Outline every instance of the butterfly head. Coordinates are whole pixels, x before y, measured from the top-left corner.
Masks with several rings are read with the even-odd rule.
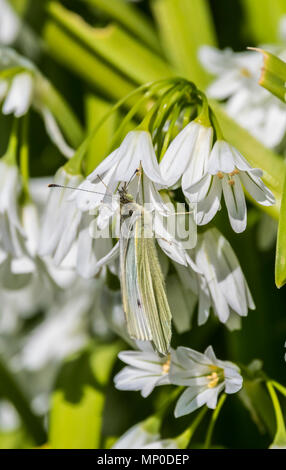
[[[125,183],[125,185],[118,189],[118,191],[120,198],[120,204],[122,205],[134,202],[134,197],[130,194],[127,191],[127,186]]]

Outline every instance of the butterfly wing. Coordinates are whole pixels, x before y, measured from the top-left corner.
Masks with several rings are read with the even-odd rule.
[[[152,228],[148,225],[153,223],[142,208],[139,215],[130,226],[130,236],[122,237],[120,241],[121,281],[124,308],[126,316],[128,331],[131,337],[140,340],[147,340],[152,341],[155,347],[161,354],[166,355],[169,351],[171,336],[171,314],[168,303],[165,289],[164,280],[157,254],[154,237],[146,237],[146,233]]]

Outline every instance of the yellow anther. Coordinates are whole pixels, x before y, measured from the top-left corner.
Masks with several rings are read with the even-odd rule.
[[[230,186],[234,186],[235,185],[235,181],[233,179],[229,179],[228,183]]]
[[[170,355],[168,355],[168,359],[166,361],[162,366],[162,370],[163,374],[168,374],[170,369]]]
[[[244,67],[240,69],[241,75],[247,78],[251,78],[251,76],[252,76],[250,71],[246,68]]]
[[[238,175],[240,172],[236,167],[233,172],[229,173],[229,174],[231,177],[235,175]]]
[[[212,372],[212,374],[207,376],[207,379],[209,379],[208,388],[213,388],[217,386],[215,385],[217,385],[219,381],[219,377],[217,373],[216,372]]]
[[[219,171],[217,174],[217,175],[219,179],[223,179],[224,175],[223,173]]]

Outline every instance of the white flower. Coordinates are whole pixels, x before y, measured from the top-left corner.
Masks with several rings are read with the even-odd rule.
[[[121,183],[130,183],[135,180],[136,171],[142,169],[143,175],[146,175],[144,189],[147,190],[146,202],[155,202],[160,203],[160,198],[155,188],[154,183],[164,185],[150,135],[147,131],[131,131],[126,136],[120,146],[104,159],[92,173],[87,177],[87,181],[83,182],[80,187],[87,190],[94,191],[94,194],[85,192],[77,192],[74,196],[77,202],[79,208],[83,211],[90,211],[96,209],[105,202],[110,205],[112,201],[111,196],[115,194]],[[115,204],[113,210],[110,215],[112,216],[119,206]],[[133,193],[129,186],[128,191]],[[137,184],[136,190],[139,189]]]
[[[185,194],[193,203],[197,203],[197,224],[204,225],[210,222],[220,208],[220,202],[222,193],[223,193],[231,225],[234,231],[239,233],[245,230],[247,222],[247,209],[242,184],[246,190],[259,204],[267,206],[275,204],[275,199],[272,193],[264,184],[261,179],[263,173],[260,169],[252,168],[242,155],[232,146],[222,140],[217,140],[213,147],[207,167],[207,172],[199,181],[195,183],[189,188],[185,190]]]
[[[80,226],[76,245],[77,249],[76,267],[78,272],[83,278],[88,279],[95,276],[105,264],[109,264],[113,261],[114,251],[111,238],[96,238],[93,233],[92,224],[93,217],[87,214],[83,214]],[[117,247],[116,249],[116,257],[117,255]]]
[[[151,393],[156,386],[169,384],[170,382],[169,377],[170,357],[160,357],[154,352],[151,347],[143,351],[124,351],[119,353],[118,357],[128,365],[115,376],[114,380],[116,388],[120,390],[132,390],[136,391],[140,390],[141,394],[144,398],[151,394]]]
[[[15,41],[18,35],[20,28],[20,19],[14,11],[12,7],[7,0],[0,0],[0,43],[5,44],[10,44]]]
[[[148,448],[149,445],[157,441],[161,438],[159,432],[160,421],[155,417],[150,417],[144,421],[137,424],[133,426],[124,433],[116,442],[112,447],[112,449],[137,449]]]
[[[215,409],[217,404],[218,396],[223,390],[228,394],[236,393],[241,389],[243,381],[242,377],[239,372],[239,368],[231,362],[218,360],[211,346],[209,346],[203,354],[189,348],[184,347],[180,347],[173,353],[171,361],[170,374],[171,383],[178,385],[188,386],[180,397],[176,405],[175,412],[175,416],[178,417],[188,414],[194,411],[205,404],[210,408]]]
[[[0,50],[0,71],[7,71],[11,70],[11,74],[6,74],[5,78],[1,78],[0,72],[0,102],[3,101],[2,112],[5,114],[12,114],[18,118],[26,114],[31,106],[42,115],[46,128],[48,134],[53,142],[65,156],[69,158],[73,156],[74,150],[66,143],[55,118],[48,107],[41,99],[41,89],[47,85],[47,80],[41,74],[32,62],[16,53],[14,50],[2,47]],[[18,68],[22,69],[19,73],[12,71]]]
[[[33,96],[33,78],[31,74],[27,72],[23,72],[18,74],[12,79],[10,87],[3,105],[2,110],[3,114],[14,114],[15,117],[20,117],[26,114],[32,102]]]
[[[213,137],[213,128],[205,126],[193,120],[176,136],[169,146],[160,164],[160,168],[162,176],[169,187],[174,185],[182,178],[181,184],[183,191],[201,178],[205,173],[211,149]]]
[[[227,99],[225,106],[227,113],[259,140],[269,147],[274,147],[279,144],[282,140],[286,130],[286,115],[285,106],[275,97],[258,85],[260,71],[262,64],[262,58],[261,54],[254,52],[244,52],[236,53],[229,49],[221,51],[213,47],[207,46],[200,47],[199,57],[205,68],[211,73],[217,77],[209,87],[207,93],[210,97],[223,100]],[[286,51],[280,51],[280,57],[282,58]]]
[[[66,188],[55,188],[50,191],[44,215],[39,245],[39,254],[42,256],[49,255],[53,256],[56,264],[60,264],[69,252],[77,236],[82,215],[81,211],[77,207],[76,205],[69,200],[71,193],[70,189]],[[77,174],[75,175],[68,173],[64,167],[61,167],[55,175],[54,182],[61,185],[75,187],[79,186],[82,180],[82,176]]]
[[[246,281],[237,258],[230,244],[216,228],[212,228],[198,235],[198,242],[194,250],[193,256],[196,264],[201,273],[194,273],[190,270],[178,265],[176,267],[182,283],[186,288],[190,288],[198,297],[198,324],[201,325],[207,321],[211,307],[220,321],[232,330],[240,327],[239,317],[248,315],[248,309],[256,309]]]
[[[162,216],[170,216],[173,212],[168,205],[163,202],[156,185],[164,186],[165,183],[161,175],[159,166],[157,161],[150,134],[145,131],[132,131],[127,134],[119,148],[112,152],[88,177],[78,188],[86,191],[76,191],[71,195],[70,200],[75,200],[79,209],[84,212],[89,211],[96,216],[97,227],[103,229],[107,227],[114,216],[119,216],[119,191],[124,183],[128,183],[128,191],[140,205],[144,205],[145,209],[154,214],[154,223],[152,228],[160,246],[169,257],[182,264],[193,264],[180,243],[175,239],[173,234],[169,234],[164,227],[162,221]],[[111,258],[104,256],[105,263],[111,262],[119,251],[119,243],[110,253]],[[104,260],[99,260],[100,268]],[[94,269],[98,269],[95,264]]]
[[[19,212],[20,210],[18,200],[21,187],[20,177],[18,167],[10,162],[7,162],[5,157],[0,160],[0,242],[4,250],[14,256],[19,257],[25,253],[24,240],[24,232],[21,223]]]
[[[6,433],[14,431],[20,427],[20,420],[19,415],[16,409],[15,408],[9,401],[1,399],[0,404],[0,432],[2,433]],[[1,9],[1,5],[0,3],[0,7]]]

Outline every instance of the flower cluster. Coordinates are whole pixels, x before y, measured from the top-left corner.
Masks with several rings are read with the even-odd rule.
[[[247,129],[251,134],[268,147],[273,148],[281,144],[285,135],[286,127],[286,114],[285,107],[275,96],[268,93],[261,87],[258,86],[259,75],[262,64],[262,58],[260,53],[251,51],[239,52],[234,52],[229,48],[221,50],[208,46],[201,46],[199,53],[199,57],[202,64],[209,73],[216,77],[208,88],[207,92],[208,96],[220,100],[226,100],[225,107],[226,112],[237,122],[243,127]],[[286,55],[285,34],[285,20],[282,19],[280,31],[281,41],[281,45],[268,45],[266,48],[278,54],[281,59],[285,60]]]
[[[214,410],[220,393],[233,394],[243,386],[239,368],[230,362],[218,360],[210,346],[203,354],[187,347],[171,348],[172,333],[171,318],[178,333],[189,331],[195,310],[198,326],[205,325],[212,311],[216,320],[233,330],[241,327],[241,321],[255,305],[239,262],[230,244],[215,226],[206,227],[221,209],[224,200],[231,227],[237,233],[243,232],[247,225],[247,209],[244,191],[263,207],[275,204],[274,196],[262,181],[263,171],[252,167],[239,151],[226,140],[205,95],[192,83],[184,79],[165,80],[146,86],[140,99],[144,115],[138,111],[138,102],[123,120],[114,137],[108,156],[87,175],[86,168],[87,150],[94,133],[75,151],[67,145],[43,93],[47,83],[36,67],[9,49],[0,49],[0,96],[3,114],[13,114],[14,122],[7,151],[0,163],[0,276],[4,299],[11,286],[17,283],[20,294],[27,297],[27,305],[18,305],[19,323],[30,307],[30,298],[36,290],[44,291],[38,309],[44,308],[48,312],[44,321],[23,340],[21,354],[15,354],[19,365],[30,371],[37,371],[84,347],[92,334],[98,337],[120,334],[134,349],[140,340],[140,350],[120,352],[118,357],[128,365],[114,377],[116,389],[137,391],[147,398],[156,386],[175,385],[186,387],[176,403],[175,416],[180,417],[205,405]],[[27,160],[25,150],[25,116],[31,106],[41,113],[51,137],[69,161],[57,170],[49,194],[43,203],[33,200],[30,180],[27,176]],[[180,440],[164,440],[156,433],[142,443],[142,447],[165,448],[178,448]],[[137,427],[128,432],[113,448],[119,448],[122,442],[140,438]],[[13,330],[4,307],[5,314],[0,328]],[[138,122],[135,128],[132,119],[135,115]],[[125,134],[126,125],[134,127]]]
[[[214,409],[216,407],[219,394],[223,391],[228,394],[236,393],[241,389],[243,380],[238,367],[230,362],[217,359],[211,346],[207,348],[203,354],[186,347],[180,347],[175,350],[171,350],[168,358],[159,358],[155,353],[150,350],[144,351],[127,351],[119,353],[119,358],[128,365],[114,377],[115,386],[120,390],[129,390],[140,391],[143,397],[148,396],[156,386],[171,384],[187,387],[184,391],[177,402],[175,409],[175,416],[179,417],[190,413],[206,404],[208,408]]]

